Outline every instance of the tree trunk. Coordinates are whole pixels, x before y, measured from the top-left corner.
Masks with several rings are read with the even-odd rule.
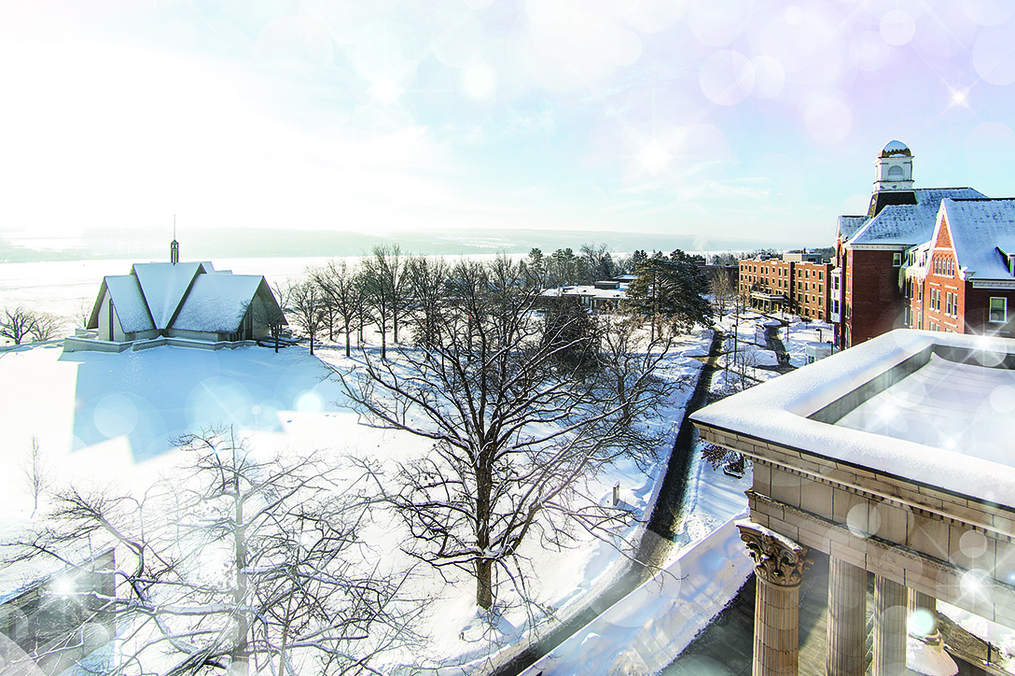
[[[248,676],[248,664],[247,635],[249,630],[247,613],[244,607],[247,602],[247,555],[244,528],[243,504],[240,492],[240,476],[236,468],[238,464],[236,445],[233,441],[233,485],[235,505],[234,516],[234,552],[236,571],[236,584],[233,596],[237,629],[237,640],[231,655],[229,676]]]
[[[492,607],[493,603],[492,570],[493,564],[491,560],[476,560],[477,596],[477,604],[483,609],[488,610]]]
[[[492,485],[492,473],[490,468],[481,460],[476,472],[477,488],[476,513],[476,543],[479,550],[484,552],[490,547],[490,521],[492,509],[491,501]],[[477,592],[477,603],[481,608],[489,610],[493,604],[492,570],[493,562],[488,559],[477,559],[476,564]]]
[[[346,356],[348,359],[351,355],[351,339],[349,327],[349,323],[347,320],[345,323],[345,348]]]

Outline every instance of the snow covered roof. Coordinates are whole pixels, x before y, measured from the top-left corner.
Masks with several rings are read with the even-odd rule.
[[[263,277],[251,275],[197,275],[173,325],[173,329],[222,333],[232,333],[237,331],[249,304],[262,285],[267,293],[267,285]]]
[[[137,278],[131,275],[105,276],[103,283],[104,287],[108,290],[113,303],[123,331],[128,332],[136,332],[150,330],[154,327]],[[92,311],[97,328],[98,304]],[[103,295],[100,290],[99,300]]]
[[[864,215],[860,216],[852,215],[840,215],[838,218],[838,231],[843,240],[847,240],[853,236],[868,220],[868,216]]]
[[[125,333],[171,329],[211,333],[236,333],[249,304],[258,295],[265,304],[266,311],[281,317],[282,313],[263,276],[255,275],[234,275],[228,271],[216,271],[210,262],[193,263],[149,263],[133,265],[129,275],[106,276],[88,322],[88,328],[97,328],[100,304],[107,288]]]
[[[138,278],[156,328],[162,330],[168,327],[195,277],[200,273],[213,272],[212,263],[181,262],[176,264],[168,263],[152,263],[136,264],[132,266],[132,273]]]
[[[947,221],[959,267],[964,268],[967,279],[971,276],[977,279],[1013,279],[1007,262],[998,251],[998,247],[1008,254],[1015,253],[1015,199],[946,200],[941,203],[938,227],[942,215]]]
[[[895,156],[913,156],[910,150],[903,142],[896,140],[890,140],[884,147],[878,157],[885,158]]]
[[[848,241],[850,246],[861,245],[886,245],[909,246],[929,240],[934,230],[938,212],[942,199],[985,199],[983,194],[971,188],[933,188],[912,190],[917,204],[891,204],[886,206],[857,231]]]
[[[694,421],[737,434],[769,441],[808,453],[860,466],[987,501],[1015,507],[1015,460],[1003,427],[1015,409],[1015,340],[969,335],[899,329],[701,409],[691,417]],[[909,374],[905,367],[896,382],[832,423],[820,421],[815,414],[915,356],[922,366]]]

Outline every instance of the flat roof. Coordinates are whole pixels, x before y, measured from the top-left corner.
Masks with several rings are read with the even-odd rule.
[[[901,329],[886,334],[711,405],[693,414],[692,420],[705,425],[880,472],[986,501],[1015,507],[1015,437],[1010,426],[1015,414],[1015,340]]]
[[[834,424],[840,426],[909,441],[1009,465],[1008,450],[1015,450],[1012,425],[1015,408],[1015,371],[976,364],[957,363],[932,353],[928,363],[848,412]]]

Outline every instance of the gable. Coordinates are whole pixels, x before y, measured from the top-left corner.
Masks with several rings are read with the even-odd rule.
[[[195,277],[206,271],[204,263],[157,263],[135,264],[132,269],[132,274],[136,276],[151,314],[156,329],[163,330],[170,325]]]
[[[947,219],[944,213],[942,212],[938,226],[936,239],[934,242],[934,248],[941,248],[952,249],[952,240],[949,229]]]
[[[980,200],[947,200],[942,203],[940,222],[947,227],[939,227],[938,231],[947,229],[958,264],[964,275],[981,280],[1012,280],[1012,274],[1007,260],[998,250],[1015,251],[1015,199],[984,199]]]

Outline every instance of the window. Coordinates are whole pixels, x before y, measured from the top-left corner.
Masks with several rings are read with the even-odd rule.
[[[1007,299],[1003,297],[991,297],[989,300],[989,323],[1007,323],[1007,318],[1006,303]]]
[[[893,267],[897,267],[901,266],[902,258],[902,252],[893,253]]]

